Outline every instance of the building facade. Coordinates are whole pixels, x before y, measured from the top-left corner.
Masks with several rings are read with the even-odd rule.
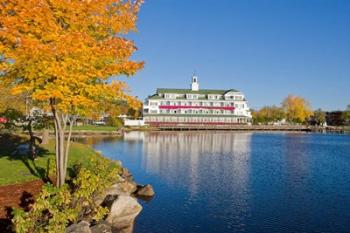
[[[144,103],[143,112],[145,124],[156,126],[164,124],[171,125],[179,125],[210,124],[214,125],[233,124],[246,124],[251,121],[251,113],[244,95],[242,92],[233,89],[225,90],[199,89],[198,77],[193,75],[190,89],[179,89],[159,88],[154,95],[148,97]]]

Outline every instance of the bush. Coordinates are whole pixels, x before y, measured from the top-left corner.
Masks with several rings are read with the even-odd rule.
[[[19,233],[36,232],[56,232],[54,233],[64,232],[66,227],[70,224],[78,222],[81,220],[93,221],[97,221],[105,217],[109,210],[95,203],[94,199],[103,193],[106,188],[117,182],[119,178],[120,168],[119,164],[106,158],[98,154],[84,167],[79,164],[74,165],[73,173],[77,175],[72,178],[63,186],[58,188],[49,183],[43,186],[42,190],[29,212],[16,208],[13,212],[14,216],[13,220],[14,230]]]
[[[121,118],[117,117],[108,117],[107,120],[107,126],[111,126],[115,127],[120,128],[124,125],[123,122],[123,120]]]

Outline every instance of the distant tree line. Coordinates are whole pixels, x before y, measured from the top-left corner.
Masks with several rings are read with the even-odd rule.
[[[341,111],[327,112],[320,109],[313,111],[308,101],[301,97],[298,96],[288,95],[282,102],[280,106],[265,106],[258,110],[252,110],[253,122],[255,124],[302,124],[319,125],[323,125],[326,123],[329,125],[350,125],[350,105],[348,105],[345,111]]]

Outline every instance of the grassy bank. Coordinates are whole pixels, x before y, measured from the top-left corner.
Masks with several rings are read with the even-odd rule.
[[[91,131],[108,131],[113,132],[111,131],[116,131],[119,129],[116,127],[110,126],[106,126],[90,125],[84,125],[82,126],[73,126],[73,131],[80,131],[84,130]]]
[[[18,144],[24,142],[27,138],[20,136],[0,136],[0,186],[5,185],[25,182],[44,178],[46,174],[49,159],[54,163],[55,155],[54,142],[52,141],[47,145],[41,145],[39,149],[38,158],[33,162],[28,155],[19,155],[13,154]],[[76,162],[84,163],[96,153],[92,147],[82,144],[72,142],[70,149],[69,160],[69,167]]]

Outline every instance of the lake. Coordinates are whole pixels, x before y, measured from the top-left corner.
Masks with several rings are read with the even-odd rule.
[[[96,138],[87,140],[107,157],[122,161],[123,166],[129,169],[138,183],[151,183],[157,195],[149,202],[142,202],[144,209],[138,217],[135,226],[135,233],[194,232],[223,232],[296,233],[323,232],[346,233],[350,232],[350,135],[329,134],[286,133],[195,131],[197,132],[134,132],[126,133],[123,138]]]

